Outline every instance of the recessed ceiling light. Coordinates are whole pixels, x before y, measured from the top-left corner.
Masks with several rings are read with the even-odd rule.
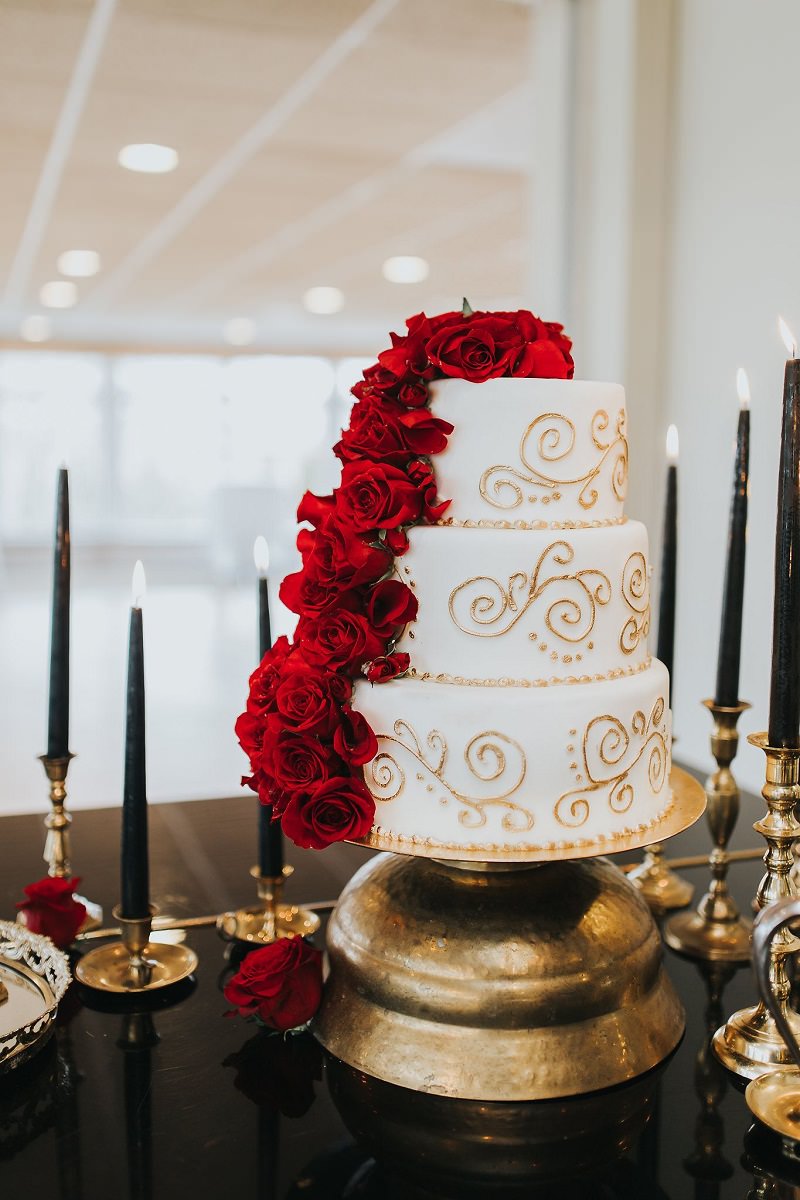
[[[46,283],[42,286],[39,296],[41,304],[45,307],[63,309],[73,307],[77,301],[78,295],[76,283],[66,280],[54,280]]]
[[[250,344],[255,340],[256,332],[256,322],[246,317],[236,317],[227,321],[223,328],[223,337],[228,344],[235,346],[245,346]]]
[[[418,256],[402,255],[388,258],[383,264],[382,271],[384,278],[390,282],[402,284],[410,284],[424,281],[429,276],[429,263],[423,258]]]
[[[303,303],[307,311],[315,314],[328,315],[339,312],[344,305],[345,298],[343,293],[339,288],[331,286],[318,286],[308,289],[304,294]]]
[[[63,275],[78,278],[91,277],[99,272],[101,265],[101,260],[98,252],[91,250],[68,250],[59,255],[57,265],[59,272]]]
[[[118,155],[118,164],[129,170],[144,173],[168,173],[177,167],[179,159],[177,151],[173,147],[152,143],[140,143],[123,146]]]
[[[51,335],[51,322],[47,316],[40,314],[32,314],[23,319],[20,328],[20,334],[23,340],[34,343],[43,342],[49,339]]]

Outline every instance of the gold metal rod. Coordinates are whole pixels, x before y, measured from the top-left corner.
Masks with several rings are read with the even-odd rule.
[[[179,918],[155,917],[152,923],[153,932],[166,930],[205,927],[215,926],[221,914],[212,914],[203,916]],[[108,938],[115,938],[121,936],[121,929],[117,927],[109,927],[79,933],[76,940],[80,942]],[[304,903],[304,908],[317,912],[332,911],[338,901],[332,900]]]

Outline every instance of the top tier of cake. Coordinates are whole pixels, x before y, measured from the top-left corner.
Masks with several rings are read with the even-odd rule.
[[[515,526],[523,528],[575,528],[622,521],[628,471],[624,388],[616,384],[548,379],[501,379],[476,384],[456,379],[434,382],[430,387],[432,412],[453,424],[455,431],[445,451],[435,457],[439,495],[452,500],[442,524],[458,525]]]

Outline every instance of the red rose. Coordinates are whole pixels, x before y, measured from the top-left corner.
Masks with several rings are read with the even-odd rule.
[[[355,609],[359,607],[360,597],[355,590],[343,591],[339,581],[324,580],[315,576],[304,567],[301,571],[286,576],[280,585],[279,592],[281,601],[292,611],[300,615],[317,614],[335,607]]]
[[[409,548],[410,543],[405,529],[398,529],[385,531],[385,543],[394,557],[400,557],[404,555]]]
[[[514,375],[518,377],[561,378],[571,378],[574,372],[573,360],[568,350],[566,352],[553,340],[544,339],[525,344],[515,364]]]
[[[339,723],[339,706],[350,697],[352,686],[350,680],[338,674],[307,669],[286,674],[275,693],[276,710],[288,725],[297,732],[313,733],[326,738],[333,734]]]
[[[303,555],[305,572],[319,582],[341,593],[355,588],[365,583],[373,583],[385,574],[389,566],[389,556],[385,548],[371,544],[343,523],[330,519],[318,530],[302,530],[298,536],[298,547]]]
[[[377,583],[369,594],[366,607],[366,614],[371,626],[385,637],[390,636],[397,627],[402,626],[415,619],[418,611],[418,602],[415,595],[407,585],[398,580],[388,579]]]
[[[421,329],[402,336],[392,333],[391,338],[392,344],[391,348],[379,354],[378,361],[380,367],[398,379],[416,376],[431,378],[432,372],[427,352],[426,337]]]
[[[428,341],[428,357],[446,376],[462,378],[475,382],[482,382],[508,373],[516,351],[520,349],[523,339],[513,322],[504,316],[476,314],[458,324],[445,326]]]
[[[374,659],[369,665],[365,676],[371,684],[386,682],[403,674],[408,670],[410,663],[410,655],[400,652]]]
[[[426,521],[432,523],[439,519],[450,505],[450,500],[440,501],[437,496],[435,479],[433,470],[429,463],[421,460],[410,464],[407,469],[409,478],[414,482],[419,491],[422,502],[422,515]]]
[[[352,668],[359,669],[362,663],[374,657],[383,647],[383,639],[372,629],[364,615],[337,609],[312,617],[303,617],[297,626],[296,637],[302,642],[305,656],[312,665],[316,665],[334,672]]]
[[[243,1017],[256,1017],[268,1027],[282,1032],[306,1024],[318,1010],[322,995],[322,954],[302,938],[281,938],[272,943],[247,954],[239,970],[224,987],[224,996]]]
[[[242,748],[252,763],[260,755],[265,726],[265,715],[246,710],[237,719],[235,725],[235,732]]]
[[[428,390],[425,381],[413,378],[401,383],[398,388],[397,397],[399,402],[406,407],[415,409],[425,407],[428,401]]]
[[[298,792],[291,798],[282,815],[282,831],[301,848],[322,849],[334,842],[364,837],[370,832],[376,808],[372,797],[361,779],[340,777],[331,779],[305,792]]]
[[[344,705],[341,711],[341,720],[333,736],[334,748],[341,758],[351,765],[360,766],[374,758],[378,750],[377,738],[361,713],[353,709],[348,705]]]
[[[262,756],[262,763],[280,789],[289,792],[324,781],[341,772],[342,764],[337,755],[314,736],[306,733],[298,733],[278,726],[276,718],[271,718],[265,735]]]
[[[274,692],[285,664],[293,650],[293,648],[286,637],[282,635],[265,654],[261,662],[250,677],[247,707],[250,712],[264,712],[272,709]]]
[[[46,876],[42,879],[23,888],[27,900],[15,904],[20,913],[20,920],[31,932],[49,937],[58,947],[65,948],[73,942],[86,916],[86,906],[74,898],[75,890],[81,882],[80,878],[62,878]]]
[[[394,402],[373,395],[355,405],[352,411],[349,427],[334,446],[334,453],[343,462],[364,459],[401,463],[409,456],[409,448],[399,419],[405,412],[402,406]]]
[[[397,390],[398,381],[396,376],[386,370],[378,363],[364,370],[362,380],[357,382],[351,389],[351,393],[358,399],[362,401],[372,396],[381,396],[387,398],[395,398]]]
[[[394,528],[417,520],[421,510],[421,498],[414,484],[403,470],[389,464],[348,462],[344,465],[340,487],[336,491],[337,513],[357,531],[365,531]]]

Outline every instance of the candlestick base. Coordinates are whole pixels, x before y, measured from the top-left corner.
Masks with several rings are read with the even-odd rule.
[[[114,907],[113,916],[122,929],[122,940],[90,951],[80,959],[75,969],[75,976],[81,984],[95,990],[119,994],[137,994],[166,987],[185,979],[198,968],[198,956],[188,947],[178,944],[149,942],[152,921],[158,910],[151,904],[149,915],[141,918],[126,918],[121,915],[120,906]]]
[[[217,931],[224,940],[259,945],[270,944],[280,938],[306,937],[312,935],[320,927],[320,918],[316,913],[301,906],[282,904],[280,900],[285,880],[295,871],[291,865],[285,865],[280,876],[263,876],[258,865],[251,868],[250,873],[257,882],[259,904],[224,913],[217,919]]]
[[[669,910],[686,907],[691,901],[694,891],[693,885],[672,870],[664,861],[664,849],[661,842],[648,847],[640,864],[628,873],[628,879],[637,889],[652,911],[657,914]]]
[[[43,857],[48,866],[48,876],[68,879],[73,873],[71,863],[70,829],[72,818],[66,807],[66,779],[70,762],[75,755],[69,753],[60,757],[39,756],[50,784],[49,793],[51,809],[44,821],[47,832]],[[103,911],[100,905],[75,892],[74,898],[86,907],[86,916],[79,930],[80,934],[102,926]]]
[[[766,756],[766,781],[761,791],[767,806],[767,814],[752,827],[765,838],[768,848],[764,858],[766,872],[759,885],[756,899],[760,911],[777,900],[796,895],[790,879],[793,847],[800,834],[800,825],[795,816],[795,809],[800,797],[800,748],[770,747],[766,733],[749,735],[748,741],[763,750]],[[757,1005],[737,1012],[715,1033],[712,1043],[716,1056],[727,1069],[740,1077],[751,1080],[776,1069],[790,1066],[793,1060],[776,1022],[761,1000]],[[790,1005],[790,983],[786,968],[786,959],[800,948],[800,942],[786,929],[781,929],[770,943],[770,956],[767,974],[774,1003],[796,1039],[800,1039],[800,1017]]]
[[[707,819],[714,844],[708,861],[712,879],[695,912],[677,914],[666,923],[665,942],[674,950],[689,957],[734,963],[750,961],[751,923],[742,917],[727,885],[729,862],[727,847],[738,817],[740,801],[739,789],[730,768],[738,747],[737,719],[751,706],[745,701],[733,706],[719,706],[711,699],[702,702],[712,714],[715,726],[711,735],[711,749],[718,768],[706,781]]]

